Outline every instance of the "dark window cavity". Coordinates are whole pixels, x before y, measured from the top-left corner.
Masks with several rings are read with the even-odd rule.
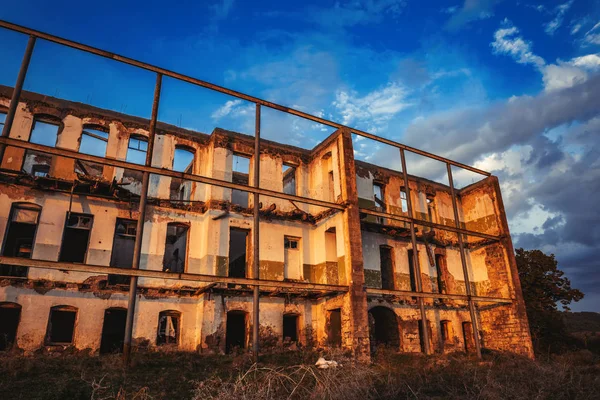
[[[227,313],[226,330],[226,352],[229,353],[238,349],[244,349],[246,346],[246,339],[247,335],[246,330],[246,313],[242,311],[230,311]]]
[[[164,257],[163,260],[163,271],[181,273],[185,271],[186,266],[187,250],[188,234],[189,228],[187,225],[179,223],[169,223],[167,227],[167,232]]]
[[[393,251],[391,247],[387,246],[380,246],[380,265],[382,285],[382,289],[394,290],[394,270]]]
[[[59,261],[67,262],[84,263],[86,258],[91,230],[93,223],[93,215],[67,212],[67,217],[63,237],[59,259]]]
[[[133,258],[137,225],[137,221],[135,220],[117,218],[113,243],[110,265],[111,267],[126,268],[132,268]],[[118,284],[129,285],[131,277],[119,275],[108,275],[108,283],[113,285]]]
[[[10,214],[4,241],[3,251],[2,254],[9,257],[31,258],[41,210],[40,206],[30,203],[13,203]],[[27,267],[4,265],[0,265],[0,276],[27,277]]]
[[[248,235],[248,231],[246,230],[231,228],[230,231],[229,254],[229,266],[228,277],[246,278]]]
[[[55,306],[51,308],[47,331],[46,344],[52,345],[53,344],[69,344],[73,343],[76,318],[77,316],[77,308],[70,306]]]
[[[179,312],[170,310],[168,311],[164,311],[159,314],[159,319],[157,333],[157,345],[169,345],[167,344],[175,345],[178,343],[180,332],[180,318],[181,314]]]
[[[417,291],[416,282],[415,268],[416,268],[414,257],[414,252],[411,248],[409,251],[408,249],[408,261],[409,269],[410,283],[411,291]],[[417,253],[417,258],[418,256],[418,251]]]

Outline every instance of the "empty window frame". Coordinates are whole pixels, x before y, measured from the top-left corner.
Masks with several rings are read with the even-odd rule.
[[[415,291],[417,290],[415,270],[416,266],[414,262],[414,252],[411,248],[408,251],[408,261],[409,271],[410,283],[411,291]],[[417,253],[417,258],[418,256],[418,251]]]
[[[36,116],[33,122],[29,142],[52,147],[56,146],[57,141],[62,122],[57,118],[49,116]],[[38,176],[46,176],[49,172],[52,162],[53,156],[45,153],[27,149],[24,154],[22,169],[26,173]]]
[[[298,330],[299,326],[298,324],[299,316],[296,314],[283,314],[283,340],[284,344],[289,343],[298,342]]]
[[[249,176],[250,158],[237,154],[233,154],[232,177],[232,182],[238,184],[245,185],[249,185]],[[249,204],[249,192],[233,189],[232,192],[232,203],[241,207],[247,208]]]
[[[93,126],[84,126],[82,133],[79,153],[88,154],[105,158],[109,134],[104,128]],[[75,167],[75,172],[79,174],[91,176],[102,176],[103,170],[103,165],[101,164],[84,161],[80,160],[76,160]]]
[[[20,321],[21,311],[21,305],[9,302],[2,302],[0,305],[0,351],[10,350],[12,347],[16,339],[18,326]]]
[[[70,306],[55,306],[51,308],[48,323],[46,339],[46,345],[64,345],[73,343],[76,319],[77,315],[77,308]]]
[[[22,203],[18,202],[12,204],[3,244],[2,255],[12,257],[31,258],[41,210],[41,206],[31,203]],[[7,265],[0,265],[0,276],[27,277],[28,267]]]
[[[157,345],[177,345],[179,341],[180,329],[181,313],[177,311],[169,310],[160,312],[157,331]]]
[[[146,160],[146,156],[148,145],[148,139],[141,135],[131,135],[129,139],[127,152],[126,159],[127,162],[133,163],[141,165],[145,165]]]
[[[229,264],[228,275],[229,277],[244,278],[246,277],[248,240],[249,232],[242,229],[230,228],[229,255]]]
[[[66,224],[65,225],[59,258],[59,261],[79,263],[85,263],[90,236],[93,224],[93,215],[77,213],[67,212]]]
[[[426,201],[428,214],[428,221],[430,222],[434,222],[433,218],[434,214],[434,208],[435,204],[434,202],[434,198],[430,197],[426,197]]]
[[[167,231],[165,249],[163,261],[163,271],[179,273],[184,273],[186,268],[187,250],[189,226],[181,223],[169,223],[167,226]]]
[[[445,260],[445,256],[440,254],[436,254],[435,257],[435,264],[437,279],[437,285],[438,293],[446,293],[444,280],[443,273],[443,265],[446,261]]]
[[[451,321],[447,320],[441,320],[440,323],[442,342],[446,342],[451,340],[453,336],[453,332],[452,325]]]
[[[117,218],[116,222],[110,265],[111,267],[126,268],[132,268],[134,250],[137,227],[137,221],[135,220]],[[127,276],[108,274],[108,283],[112,285],[117,284],[129,285],[130,281],[130,277]]]
[[[380,267],[381,275],[382,289],[394,290],[394,268],[393,251],[392,247],[388,246],[380,246]]]
[[[373,194],[375,206],[375,210],[379,211],[386,212],[386,209],[384,201],[384,185],[380,183],[374,182],[373,185]],[[384,224],[384,217],[376,217],[376,223],[380,224]]]
[[[401,204],[401,208],[403,213],[407,213],[408,211],[407,193],[406,192],[405,190],[401,190],[400,193]]]
[[[296,167],[288,164],[283,164],[283,192],[290,195],[297,195],[296,184]]]
[[[3,129],[4,129],[7,113],[3,111],[0,111],[0,134],[1,134]]]

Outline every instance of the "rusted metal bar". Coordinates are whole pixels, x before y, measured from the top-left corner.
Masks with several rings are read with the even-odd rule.
[[[437,299],[438,298],[467,301],[471,299],[478,302],[503,303],[509,304],[513,302],[513,299],[508,298],[504,298],[480,296],[470,296],[459,294],[445,294],[429,292],[419,292],[398,290],[394,290],[371,288],[366,288],[367,294],[380,295],[405,296]]]
[[[308,114],[298,110],[271,102],[198,79],[113,53],[66,39],[11,23],[6,21],[0,20],[0,27],[30,35],[69,47],[134,66],[143,69],[151,71],[212,90],[232,96],[260,105],[290,114],[315,122],[340,129],[345,128],[349,129],[356,134],[388,145],[409,151],[423,156],[454,165],[461,168],[486,176],[490,176],[490,173],[440,156],[362,131],[354,129],[338,123]]]
[[[260,204],[259,194],[255,192],[253,195],[253,261],[253,278],[259,281],[260,273],[260,226],[259,202]],[[261,108],[260,104],[256,104],[255,122],[254,171],[253,184],[254,188],[259,188],[260,184],[260,139],[261,117]],[[253,291],[253,354],[254,362],[258,362],[259,348],[259,303],[260,299],[259,286],[255,285]]]
[[[13,124],[16,111],[30,62],[36,41],[36,36],[30,36],[27,44],[16,82],[13,91],[11,99],[5,120],[3,129],[1,133],[2,138],[8,137]],[[5,145],[0,143],[0,165],[4,157]]]
[[[423,292],[420,265],[415,231],[414,214],[412,204],[411,196],[405,158],[404,149],[400,148],[400,153],[403,177],[405,185],[408,213],[411,218],[410,225],[411,239],[413,251],[412,263],[408,266],[412,269],[415,276],[416,290],[418,292]],[[427,317],[422,297],[418,297],[417,300],[419,306],[421,317],[422,336],[424,353],[426,354],[430,354],[429,341],[429,334],[427,321]]]
[[[105,266],[53,261],[30,259],[16,257],[0,256],[0,264],[68,271],[86,272],[100,274],[108,274],[163,279],[203,282],[213,282],[225,284],[244,285],[250,286],[255,285],[267,287],[293,288],[305,290],[334,291],[348,292],[348,286],[310,283],[306,282],[292,282],[272,280],[259,280],[248,278],[235,278],[211,275],[186,273],[178,273],[138,269],[137,270]]]
[[[76,151],[59,148],[50,147],[10,138],[0,138],[0,143],[15,147],[33,150],[49,154],[106,165],[164,176],[197,182],[254,193],[258,193],[266,196],[289,200],[310,204],[326,208],[331,208],[339,210],[344,210],[346,206],[335,203],[310,198],[291,195],[271,190],[238,184],[213,178],[174,171],[166,169],[140,165],[114,159],[109,159],[76,152]]]
[[[473,333],[477,356],[478,358],[482,358],[481,351],[481,347],[479,335],[478,322],[474,303],[471,297],[471,291],[470,282],[463,241],[463,236],[460,232],[458,235],[458,240],[462,265],[466,291],[466,295],[470,298],[468,302],[470,311]],[[447,170],[452,199],[455,222],[456,227],[459,229],[460,225],[457,201],[454,187],[451,164],[447,163]]]
[[[469,235],[483,238],[496,241],[502,239],[502,237],[477,232],[451,226],[449,226],[408,217],[376,211],[368,209],[360,208],[360,213],[381,217],[404,222],[408,223],[413,222],[417,225],[421,225],[436,229],[447,230],[456,233],[461,233]]]
[[[132,269],[139,269],[146,209],[150,176],[150,172],[146,171],[143,174],[139,206],[138,210],[139,212],[136,229],[136,234],[132,265]],[[137,286],[138,280],[137,276],[132,276],[130,280],[130,285],[124,342],[123,353],[123,359],[126,366],[129,366],[131,361],[131,346],[133,329],[137,294]],[[159,72],[156,76],[156,80],[149,131],[148,141],[145,164],[146,167],[151,166],[153,151],[156,125],[162,81],[162,76]]]

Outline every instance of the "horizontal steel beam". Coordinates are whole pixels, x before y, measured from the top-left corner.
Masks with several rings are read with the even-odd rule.
[[[45,153],[68,158],[85,161],[143,172],[187,180],[197,182],[254,193],[266,196],[319,206],[326,208],[331,208],[339,210],[344,210],[345,206],[335,203],[309,198],[292,195],[266,189],[252,187],[208,177],[179,172],[163,168],[149,167],[124,161],[85,154],[66,149],[45,146],[11,138],[0,138],[0,144],[5,144],[10,146],[38,151]]]
[[[509,304],[513,302],[513,299],[481,296],[470,296],[458,294],[448,294],[425,292],[416,292],[410,291],[394,290],[371,288],[366,288],[367,294],[402,296],[406,296],[424,298],[437,298],[468,301],[470,297],[472,301],[482,302],[505,303]]]
[[[420,225],[438,229],[450,231],[455,233],[459,233],[471,236],[474,236],[496,241],[501,239],[501,237],[486,234],[455,227],[434,223],[431,222],[398,215],[381,212],[368,209],[360,208],[359,212],[364,214],[386,218],[409,223],[412,222],[416,225]]]
[[[100,274],[110,274],[126,276],[133,276],[149,278],[178,280],[200,282],[208,282],[243,285],[256,285],[265,287],[294,288],[308,290],[340,292],[344,292],[348,291],[348,286],[309,283],[243,278],[234,278],[202,274],[184,273],[177,273],[139,269],[129,269],[105,266],[51,261],[30,259],[14,257],[0,256],[0,264],[27,267],[80,272],[84,272]]]
[[[433,159],[489,177],[490,173],[434,154],[359,130],[288,107],[284,106],[236,91],[195,78],[110,52],[56,36],[8,22],[0,19],[0,27],[25,34],[110,59],[167,76],[235,97],[309,120],[315,122],[332,127],[349,129],[356,134],[382,143]]]

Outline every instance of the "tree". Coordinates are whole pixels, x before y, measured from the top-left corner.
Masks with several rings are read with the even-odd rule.
[[[558,269],[558,264],[553,254],[547,255],[539,250],[525,250],[521,248],[516,250],[516,259],[532,337],[536,351],[558,351],[568,342],[565,324],[558,305],[562,305],[562,310],[569,311],[570,302],[577,302],[585,296],[580,290],[571,288],[570,280],[564,276],[564,272]]]

